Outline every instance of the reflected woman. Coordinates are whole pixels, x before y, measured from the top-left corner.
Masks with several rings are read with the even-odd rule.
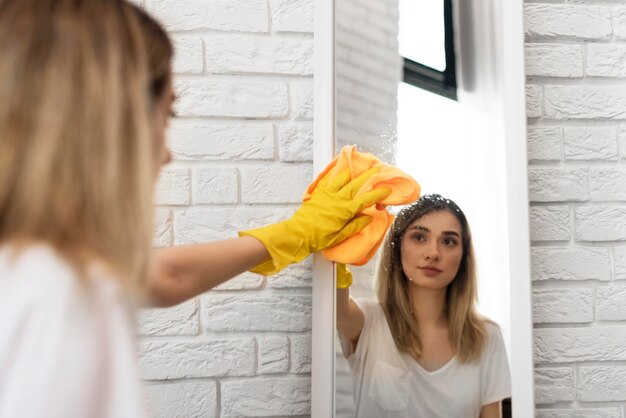
[[[502,336],[496,324],[478,314],[476,308],[477,283],[470,230],[465,215],[455,203],[438,195],[426,195],[399,213],[384,242],[377,272],[377,302],[364,299],[355,300],[350,297],[348,289],[337,289],[337,326],[344,350],[354,375],[356,418],[403,417],[447,418],[452,417],[501,418],[501,400],[510,396],[510,373]],[[350,273],[342,265],[338,265],[338,282]]]

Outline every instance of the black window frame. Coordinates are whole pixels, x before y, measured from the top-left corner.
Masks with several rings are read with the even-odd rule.
[[[445,38],[444,42],[445,52],[446,67],[444,71],[439,71],[418,62],[403,57],[403,82],[445,97],[453,100],[457,100],[457,89],[455,47],[454,42],[453,15],[452,0],[443,0],[444,4],[444,28]]]

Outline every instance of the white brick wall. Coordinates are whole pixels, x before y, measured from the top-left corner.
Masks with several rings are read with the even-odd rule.
[[[174,63],[177,119],[173,120],[167,137],[175,161],[161,172],[156,192],[156,225],[153,242],[158,246],[203,242],[236,236],[238,230],[264,225],[286,217],[294,210],[307,184],[312,180],[313,52],[313,0],[145,0],[140,3],[163,22],[173,38],[176,54]],[[147,395],[156,417],[302,417],[310,414],[311,262],[305,262],[269,279],[247,272],[205,295],[172,308],[144,310],[139,316],[140,366],[147,385]]]
[[[529,180],[531,209],[532,264],[536,411],[538,418],[608,417],[619,418],[626,416],[626,287],[621,281],[626,278],[626,202],[626,144],[623,126],[626,120],[626,8],[617,2],[606,2],[545,0],[525,3]]]

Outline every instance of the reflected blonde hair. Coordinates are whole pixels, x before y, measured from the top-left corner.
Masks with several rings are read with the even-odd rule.
[[[462,364],[478,360],[485,344],[487,320],[478,314],[476,309],[477,285],[474,256],[470,229],[464,214],[454,202],[437,195],[428,195],[422,197],[413,205],[403,209],[397,216],[384,241],[377,269],[377,296],[384,312],[397,348],[417,359],[421,357],[423,349],[417,321],[412,312],[409,290],[410,283],[403,271],[401,260],[401,241],[408,227],[426,214],[439,211],[447,211],[453,214],[461,224],[463,253],[457,274],[447,289],[446,308],[449,330],[448,339],[455,354]]]
[[[114,270],[124,284],[134,287],[146,272],[152,232],[152,200],[157,161],[153,128],[151,84],[144,30],[135,7],[120,0],[0,0],[0,140],[0,244],[25,245],[32,242],[43,242],[52,246],[82,273],[93,259],[103,261]]]

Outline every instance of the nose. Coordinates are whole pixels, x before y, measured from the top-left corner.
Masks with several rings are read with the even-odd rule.
[[[438,261],[440,257],[439,249],[437,243],[433,242],[428,246],[424,254],[425,259],[431,262],[436,261]]]

